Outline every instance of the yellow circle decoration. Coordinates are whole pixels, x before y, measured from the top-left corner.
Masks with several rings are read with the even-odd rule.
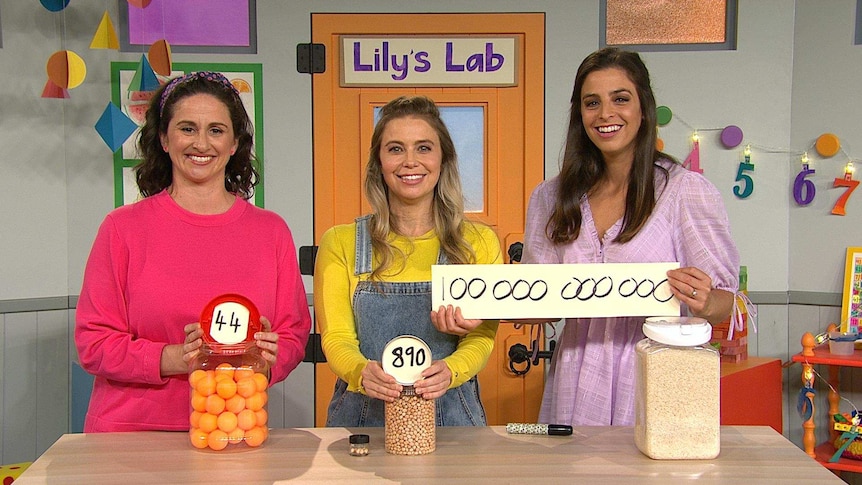
[[[815,147],[819,155],[823,157],[830,157],[835,155],[840,150],[840,141],[836,135],[829,133],[823,134],[817,139]]]
[[[82,58],[72,51],[56,51],[49,59],[46,67],[48,78],[59,87],[67,89],[71,89],[80,85],[84,80],[86,76],[86,64]]]

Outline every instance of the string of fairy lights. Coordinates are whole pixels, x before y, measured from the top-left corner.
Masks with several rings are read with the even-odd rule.
[[[751,156],[754,150],[764,153],[776,153],[787,154],[794,158],[798,157],[799,169],[795,176],[791,189],[796,205],[806,206],[812,203],[816,194],[816,187],[811,178],[815,173],[809,153],[816,153],[820,158],[829,159],[841,153],[847,161],[843,164],[843,174],[832,181],[832,188],[846,188],[832,207],[831,215],[846,215],[845,205],[853,192],[859,185],[859,180],[854,179],[855,168],[853,158],[844,150],[838,137],[831,133],[823,133],[810,146],[802,150],[785,149],[760,145],[752,143],[745,143],[742,149],[742,160],[738,166],[733,193],[738,199],[747,199],[753,194],[755,183],[755,166]],[[659,127],[667,126],[672,120],[679,122],[691,131],[692,150],[682,164],[690,170],[703,173],[700,163],[700,150],[701,132],[720,132],[720,141],[725,148],[734,149],[743,145],[744,135],[742,129],[735,125],[729,125],[723,128],[696,128],[671,111],[667,106],[658,106],[657,111],[657,119]],[[662,151],[665,143],[659,136],[656,147]]]

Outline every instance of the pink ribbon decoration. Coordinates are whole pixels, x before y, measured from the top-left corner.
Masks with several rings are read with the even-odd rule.
[[[741,331],[745,330],[745,323],[744,312],[750,316],[750,321],[755,333],[757,332],[755,321],[757,314],[757,306],[751,302],[746,293],[739,292],[735,295],[730,322],[727,340],[732,340],[733,336],[734,330]],[[744,311],[740,307],[740,302]]]

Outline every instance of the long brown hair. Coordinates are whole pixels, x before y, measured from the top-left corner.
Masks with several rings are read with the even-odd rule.
[[[423,96],[401,97],[392,100],[382,107],[372,137],[365,177],[365,194],[372,208],[370,229],[373,251],[379,256],[379,264],[370,277],[377,280],[395,261],[395,249],[391,244],[391,233],[398,233],[399,224],[395,215],[391,213],[388,199],[389,189],[384,180],[380,155],[383,131],[392,120],[408,117],[414,117],[426,121],[438,135],[442,152],[441,174],[434,190],[432,207],[435,230],[442,250],[451,264],[473,263],[476,255],[462,232],[473,224],[464,219],[464,208],[463,195],[454,143],[436,105],[430,98]],[[400,254],[403,263],[404,254]]]
[[[598,50],[584,59],[577,72],[571,99],[570,117],[565,149],[559,176],[559,183],[555,208],[546,226],[547,236],[555,243],[565,243],[578,239],[583,217],[580,208],[580,200],[606,175],[606,167],[602,153],[588,137],[584,127],[581,112],[581,92],[587,76],[592,72],[612,68],[621,68],[635,85],[642,112],[642,122],[636,138],[634,159],[629,176],[622,230],[614,240],[623,244],[632,239],[644,225],[652,213],[656,204],[654,170],[661,170],[667,180],[667,170],[656,163],[659,159],[675,159],[656,149],[657,133],[656,101],[651,87],[648,70],[637,53],[610,47]]]
[[[159,88],[152,97],[147,111],[145,124],[141,130],[138,142],[138,149],[142,159],[135,167],[136,179],[141,194],[145,197],[157,194],[172,184],[172,164],[169,154],[162,148],[160,135],[166,133],[177,102],[189,96],[197,94],[209,94],[221,101],[228,108],[237,145],[236,151],[230,158],[225,168],[225,178],[224,182],[226,190],[248,200],[252,195],[254,186],[259,183],[259,174],[256,168],[257,161],[253,151],[253,126],[237,91],[222,74],[210,72],[195,72],[172,80]]]

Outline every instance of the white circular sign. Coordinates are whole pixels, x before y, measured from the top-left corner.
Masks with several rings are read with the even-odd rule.
[[[431,365],[432,359],[430,348],[422,339],[414,336],[401,336],[393,339],[385,346],[381,360],[382,369],[388,374],[393,376],[400,385],[412,385],[422,378],[421,373]]]
[[[214,307],[210,329],[210,335],[213,340],[221,344],[234,344],[242,342],[247,338],[249,330],[249,318],[250,314],[249,309],[240,303],[232,301],[226,301],[218,304]]]

